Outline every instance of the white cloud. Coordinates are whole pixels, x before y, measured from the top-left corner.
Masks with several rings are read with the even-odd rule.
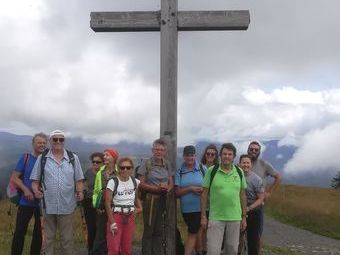
[[[340,146],[340,135],[339,131],[340,127],[340,122],[336,122],[338,123],[333,123],[322,129],[316,129],[308,133],[303,137],[302,144],[294,155],[292,159],[286,164],[284,171],[288,174],[292,174],[308,172],[323,171],[332,171],[340,169],[338,159],[338,149]]]
[[[16,24],[21,24],[19,23],[25,24],[25,21],[33,20],[37,20],[39,17],[43,9],[43,1],[39,0],[28,0],[24,1],[16,0],[11,0],[13,1],[8,1],[2,2],[0,12],[0,16],[3,18],[13,18],[13,22],[20,17],[20,21],[18,20],[17,20]]]
[[[301,137],[297,137],[294,133],[289,133],[281,139],[280,140],[278,143],[278,146],[293,146],[297,147],[300,146],[301,142]]]
[[[314,130],[321,130],[339,121],[340,107],[339,45],[340,37],[336,31],[340,19],[337,10],[340,4],[334,0],[321,5],[319,1],[302,1],[295,3],[266,1],[256,2],[243,0],[234,2],[219,0],[208,1],[198,0],[189,0],[179,2],[179,10],[250,9],[251,23],[248,31],[210,32],[184,32],[179,34],[178,113],[178,134],[179,144],[190,143],[200,139],[216,141],[256,140],[281,139],[281,143],[300,144],[300,138]],[[28,134],[41,130],[47,132],[57,127],[67,130],[72,135],[104,142],[116,142],[122,140],[149,142],[159,135],[159,33],[94,33],[89,27],[89,11],[156,10],[160,8],[160,0],[140,1],[131,0],[119,1],[51,1],[15,1],[5,2],[0,11],[0,32],[3,36],[0,42],[0,103],[0,130]]]

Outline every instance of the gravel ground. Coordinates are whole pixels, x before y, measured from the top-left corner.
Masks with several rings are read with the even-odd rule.
[[[340,241],[333,239],[314,234],[308,231],[296,228],[279,222],[267,216],[266,215],[263,237],[264,241],[268,244],[272,246],[280,247],[294,251],[304,254],[311,255],[340,255]],[[133,255],[137,255],[141,254],[140,247],[134,247],[133,251]],[[76,255],[86,255],[87,253],[85,249],[77,251]],[[267,253],[263,255],[275,255]]]
[[[287,248],[291,250],[300,252],[304,254],[331,255],[340,254],[340,241],[315,234],[308,231],[296,228],[279,222],[273,219],[266,216],[263,237],[264,241],[269,244],[275,246],[283,247]]]

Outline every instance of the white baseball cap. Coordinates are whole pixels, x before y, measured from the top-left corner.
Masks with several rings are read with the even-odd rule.
[[[49,136],[50,136],[50,138],[57,135],[64,137],[65,137],[65,133],[63,131],[59,130],[55,130],[51,132]]]

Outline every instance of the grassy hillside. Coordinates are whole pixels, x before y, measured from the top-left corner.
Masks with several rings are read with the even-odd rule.
[[[334,238],[340,239],[340,190],[328,189],[324,188],[308,187],[289,185],[281,185],[274,193],[266,205],[266,212],[278,220],[311,231],[315,233]]]
[[[270,200],[266,205],[266,213],[270,214],[279,220],[323,235],[335,238],[340,239],[340,191],[329,189],[315,188],[296,186],[281,186],[273,195]],[[16,208],[12,206],[12,216],[8,216],[9,203],[8,200],[1,200],[0,203],[0,230],[0,246],[3,254],[10,254],[10,248],[12,237],[12,232],[15,224],[16,212]],[[82,230],[81,217],[78,209],[75,215],[74,223],[75,225],[75,243],[77,247],[86,247],[84,234]],[[274,247],[268,244],[264,248],[264,254],[296,254],[283,248]],[[136,244],[140,243],[143,229],[142,224],[142,218],[140,214],[136,219],[137,224],[134,242]],[[25,250],[23,254],[28,254],[30,241],[32,233],[32,225],[28,232],[25,244]],[[185,238],[186,229],[181,216],[178,212],[179,228],[183,234],[182,237]]]
[[[10,254],[10,249],[12,241],[13,234],[15,226],[16,214],[17,208],[9,203],[8,199],[3,199],[5,200],[0,200],[0,222],[3,222],[0,225],[0,247],[1,251],[0,254]],[[77,208],[74,218],[75,236],[74,234],[75,246],[78,247],[86,247],[85,234],[82,228],[82,220],[79,208]],[[134,239],[134,244],[140,244],[141,242],[143,230],[143,221],[142,216],[140,213],[136,218],[136,229]],[[33,225],[33,220],[32,220],[27,233],[23,254],[29,254],[29,249],[32,235]],[[186,237],[185,233],[187,229],[179,212],[178,217],[180,231],[183,233],[182,236],[184,238]],[[10,210],[11,215],[7,215]]]

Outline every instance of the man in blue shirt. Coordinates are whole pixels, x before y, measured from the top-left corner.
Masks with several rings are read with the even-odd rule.
[[[40,198],[43,204],[44,231],[45,239],[42,245],[42,253],[46,255],[54,254],[54,241],[56,237],[57,228],[59,230],[61,247],[61,254],[65,255],[69,255],[73,254],[73,215],[77,202],[83,200],[83,183],[84,175],[77,155],[73,154],[73,159],[69,157],[69,153],[64,149],[65,136],[63,131],[55,130],[51,132],[49,141],[51,148],[45,156],[46,160],[43,175],[41,171],[42,156],[39,156],[33,169],[30,178],[32,181],[32,187],[35,197]]]
[[[38,133],[33,136],[32,143],[33,153],[26,153],[21,156],[11,176],[11,181],[23,192],[19,202],[16,220],[16,226],[12,242],[11,255],[21,255],[23,248],[28,225],[33,215],[34,215],[35,220],[31,244],[30,253],[32,255],[40,254],[42,238],[41,233],[41,228],[39,204],[37,200],[34,199],[31,180],[29,179],[34,165],[39,155],[46,149],[47,137],[44,133]]]

